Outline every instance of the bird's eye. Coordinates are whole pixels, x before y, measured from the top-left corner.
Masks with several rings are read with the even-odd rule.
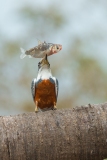
[[[58,45],[57,48],[58,49],[59,49]]]
[[[41,63],[39,61],[38,66],[38,71],[40,68]]]
[[[39,61],[38,66],[40,66],[40,62]]]

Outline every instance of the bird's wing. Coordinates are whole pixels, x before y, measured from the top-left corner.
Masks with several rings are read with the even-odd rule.
[[[33,99],[34,101],[35,97],[36,87],[36,80],[37,82],[36,78],[32,80],[31,87],[31,91]]]
[[[56,98],[58,98],[59,85],[58,80],[54,77],[53,76],[54,83],[55,81],[55,86]]]

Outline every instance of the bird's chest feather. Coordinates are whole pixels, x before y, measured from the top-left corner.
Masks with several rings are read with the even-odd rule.
[[[55,104],[53,103],[56,102],[56,98],[55,85],[54,81],[48,79],[46,80],[42,80],[38,82],[37,83],[35,91],[35,101],[37,101],[40,108],[44,108],[46,106],[50,107]]]

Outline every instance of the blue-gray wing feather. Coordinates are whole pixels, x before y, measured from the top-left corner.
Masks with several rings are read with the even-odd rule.
[[[54,77],[50,78],[51,82],[54,82],[55,84],[55,88],[56,96],[56,100],[58,98],[59,86],[58,80]]]
[[[58,98],[59,86],[58,80],[56,79],[55,87],[56,89],[56,97]]]
[[[34,100],[35,99],[36,87],[36,79],[33,79],[31,85],[31,91],[33,99]]]

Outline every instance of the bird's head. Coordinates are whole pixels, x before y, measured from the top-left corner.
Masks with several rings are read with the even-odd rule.
[[[47,57],[47,53],[44,58],[38,63],[38,70],[45,68],[48,69],[50,68],[50,65]]]

